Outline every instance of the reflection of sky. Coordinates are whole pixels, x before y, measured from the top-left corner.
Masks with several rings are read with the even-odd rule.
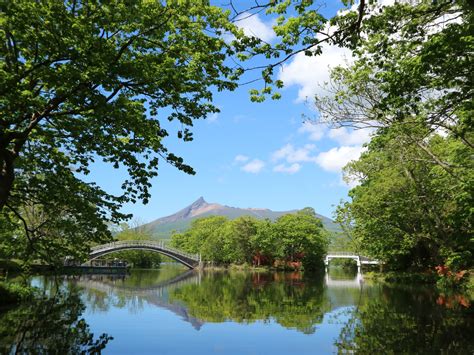
[[[36,277],[31,280],[31,285],[34,287],[38,288],[42,288],[43,282],[41,278],[37,277]]]
[[[257,322],[248,325],[231,322],[219,323],[205,323],[198,332],[188,323],[184,322],[177,316],[169,311],[146,304],[141,313],[137,314],[131,314],[125,309],[111,308],[108,313],[86,313],[85,318],[95,334],[107,333],[115,337],[107,346],[104,353],[109,354],[256,354],[332,354],[337,350],[333,345],[348,318],[347,312],[350,308],[341,308],[326,314],[322,323],[318,325],[315,333],[310,335],[294,330],[289,330],[272,321],[267,323]]]
[[[168,292],[157,292],[151,289],[145,292],[137,290],[136,297],[132,297],[125,307],[119,307],[112,301],[106,311],[98,312],[89,305],[84,316],[94,334],[107,333],[115,338],[107,346],[104,353],[115,354],[180,354],[184,353],[207,354],[331,354],[337,351],[334,344],[358,299],[359,284],[352,289],[337,287],[328,287],[326,295],[331,305],[331,311],[326,313],[321,324],[315,325],[316,331],[310,335],[297,330],[286,328],[273,320],[252,322],[248,324],[229,321],[220,323],[203,323],[189,316],[185,306],[168,303]],[[108,297],[114,298],[114,292],[108,291]],[[138,300],[140,300],[140,308],[135,307]],[[115,292],[125,292],[118,287]],[[186,282],[193,282],[191,277]]]

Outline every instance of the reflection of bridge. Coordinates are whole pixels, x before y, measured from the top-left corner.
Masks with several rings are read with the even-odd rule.
[[[91,288],[107,293],[111,293],[119,291],[124,294],[131,296],[147,296],[152,295],[160,297],[164,295],[166,290],[177,288],[190,284],[200,284],[200,274],[196,273],[195,271],[189,270],[175,277],[151,286],[145,287],[138,287],[123,285],[125,284],[116,283],[113,277],[100,275],[98,279],[95,275],[81,275],[78,280],[78,284],[84,287]],[[124,280],[124,276],[115,279],[118,280]],[[105,280],[111,280],[109,281],[103,281]]]
[[[325,258],[324,262],[326,266],[327,267],[332,259],[351,259],[356,261],[358,269],[360,270],[361,265],[376,265],[381,264],[380,261],[372,259],[369,258],[364,256],[358,255],[353,252],[328,252],[328,253]]]
[[[361,273],[360,272],[353,278],[355,279],[334,279],[328,274],[330,273],[326,273],[325,280],[326,285],[331,288],[360,288],[363,282],[363,277]]]
[[[145,250],[157,252],[167,256],[183,264],[189,268],[192,269],[198,266],[200,262],[200,256],[197,254],[190,254],[177,249],[166,246],[163,241],[153,241],[131,240],[129,241],[118,241],[93,247],[89,256],[90,260],[97,258],[110,253],[126,250]]]
[[[185,321],[190,323],[198,331],[203,325],[202,321],[190,315],[186,307],[178,303],[172,303],[168,301],[168,294],[170,290],[191,284],[200,284],[201,275],[192,270],[190,270],[173,278],[164,281],[152,286],[146,287],[139,287],[127,286],[121,283],[125,279],[122,277],[118,278],[113,276],[93,275],[89,275],[71,276],[77,285],[87,290],[91,289],[105,293],[106,295],[123,296],[132,299],[139,298],[155,306],[166,309],[179,316]]]

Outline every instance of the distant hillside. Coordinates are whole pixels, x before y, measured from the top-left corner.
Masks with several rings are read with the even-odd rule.
[[[189,228],[191,222],[195,219],[210,216],[224,216],[230,219],[234,219],[243,216],[252,216],[261,219],[267,218],[274,220],[283,215],[297,212],[297,210],[285,211],[273,211],[269,209],[255,208],[239,208],[231,207],[214,203],[207,203],[202,196],[199,199],[187,207],[169,216],[160,218],[142,226],[145,229],[151,231],[156,238],[164,239],[170,237],[173,231],[182,232]],[[327,217],[317,214],[317,217],[321,219],[325,228],[331,231],[340,232],[340,227]]]

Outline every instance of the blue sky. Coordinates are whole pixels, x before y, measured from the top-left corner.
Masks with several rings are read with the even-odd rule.
[[[359,156],[362,144],[368,140],[368,131],[330,130],[323,126],[304,123],[303,114],[310,116],[318,115],[311,106],[311,98],[321,91],[320,85],[328,79],[329,67],[350,61],[350,53],[343,49],[325,46],[322,57],[295,56],[277,75],[287,84],[279,101],[268,100],[263,103],[250,103],[248,91],[253,87],[245,86],[234,92],[215,93],[215,102],[222,112],[205,120],[194,122],[194,141],[186,143],[176,140],[173,130],[165,142],[170,151],[181,157],[196,170],[196,175],[190,176],[165,163],[161,165],[159,176],[152,181],[152,197],[147,205],[137,204],[124,206],[124,211],[145,222],[173,213],[202,196],[208,201],[236,207],[261,207],[277,210],[299,209],[308,206],[313,207],[318,213],[331,217],[336,205],[347,196],[348,187],[342,180],[340,170],[345,163]],[[103,164],[96,164],[90,178],[109,192],[118,193],[125,174]],[[240,24],[245,31],[268,41],[274,41],[271,20],[260,15],[251,17]],[[326,7],[325,12],[329,14],[336,12],[336,8]]]

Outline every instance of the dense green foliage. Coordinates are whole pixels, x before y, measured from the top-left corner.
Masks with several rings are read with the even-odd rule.
[[[126,216],[119,211],[122,203],[140,200],[146,203],[149,198],[150,179],[156,176],[159,160],[170,163],[186,173],[195,172],[163,145],[163,138],[169,135],[162,122],[167,120],[176,122],[176,136],[185,142],[192,139],[191,126],[194,119],[201,119],[219,110],[212,103],[212,90],[234,90],[239,74],[225,62],[226,58],[253,45],[251,40],[245,40],[238,49],[224,41],[223,34],[233,35],[237,42],[246,36],[229,19],[229,13],[206,2],[170,1],[133,1],[129,2],[85,1],[36,2],[23,0],[0,2],[0,154],[0,250],[9,257],[44,260],[50,263],[59,262],[66,254],[79,259],[85,255],[91,242],[101,242],[111,237],[106,222],[121,222]],[[115,168],[124,168],[128,175],[118,196],[109,194],[99,186],[84,180],[95,160],[111,164]]]
[[[385,130],[372,139],[367,150],[358,161],[351,163],[346,169],[346,173],[361,177],[359,185],[350,191],[351,202],[340,207],[340,213],[354,221],[353,233],[360,247],[371,255],[386,261],[393,267],[404,268],[408,267],[423,268],[447,263],[457,269],[461,267],[469,267],[472,262],[473,249],[472,240],[472,217],[474,171],[468,148],[457,140],[433,135],[425,143],[439,158],[450,165],[451,170],[447,171],[429,159],[424,151],[393,127]],[[413,128],[409,135],[414,136]]]
[[[359,160],[351,163],[345,169],[346,178],[359,184],[349,192],[350,200],[339,207],[338,218],[351,236],[354,248],[386,262],[388,267],[399,269],[422,269],[444,264],[455,270],[472,267],[474,258],[474,217],[472,208],[474,204],[473,117],[473,84],[472,51],[474,47],[473,26],[473,6],[465,1],[442,1],[438,2],[421,2],[417,5],[395,4],[363,21],[363,33],[357,47],[355,62],[348,68],[338,68],[333,73],[328,96],[316,98],[316,104],[321,114],[321,120],[337,127],[370,128],[374,130],[372,139]]]
[[[301,262],[306,269],[318,267],[321,263],[327,247],[327,233],[324,229],[320,220],[316,217],[313,209],[307,208],[299,212],[282,216],[274,222],[267,220],[259,220],[253,217],[245,216],[229,221],[225,217],[215,216],[195,220],[189,230],[183,233],[172,235],[172,246],[194,253],[200,253],[203,260],[221,264],[227,264],[234,263],[238,264],[249,263],[256,265],[273,265],[285,267],[293,265],[298,267]]]

